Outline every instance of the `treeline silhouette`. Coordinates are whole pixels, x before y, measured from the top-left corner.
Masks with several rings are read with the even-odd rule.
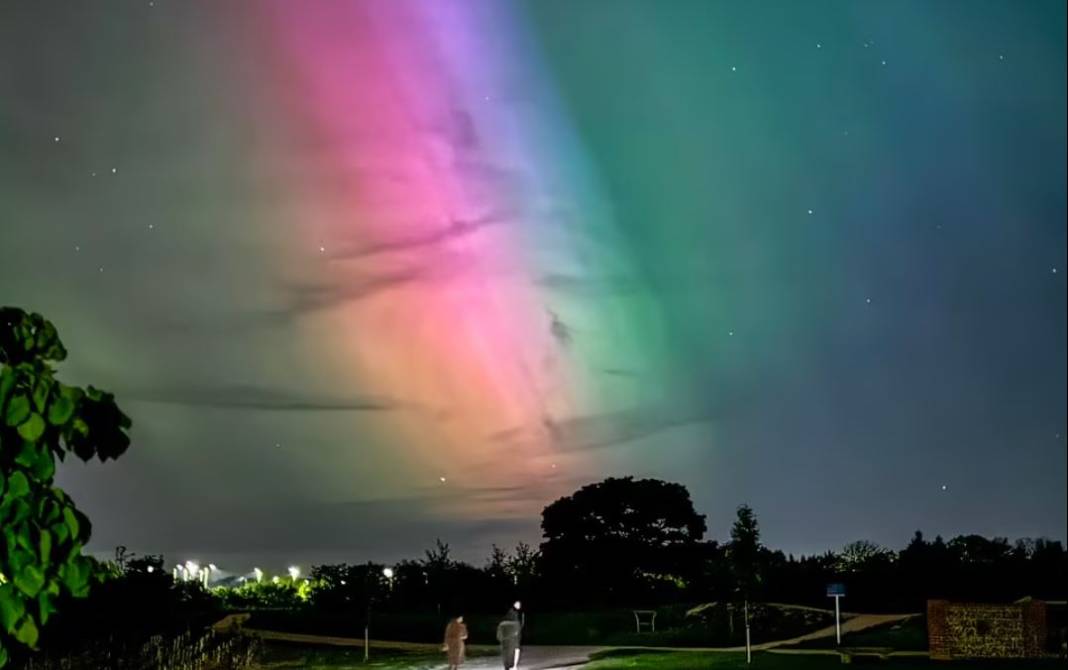
[[[357,610],[370,607],[380,611],[495,612],[516,598],[539,610],[587,610],[741,602],[777,602],[827,607],[826,587],[831,583],[843,583],[848,591],[844,604],[848,610],[871,612],[918,612],[930,598],[999,602],[1028,597],[1063,601],[1068,593],[1065,580],[1068,559],[1062,542],[1043,539],[1010,540],[972,535],[927,540],[918,530],[906,547],[895,550],[862,540],[816,556],[793,556],[761,545],[756,513],[742,505],[727,542],[705,540],[705,518],[695,511],[685,487],[667,482],[621,478],[590,485],[547,506],[542,514],[543,543],[537,548],[521,543],[511,552],[496,547],[481,567],[453,559],[448,544],[440,541],[421,558],[402,561],[392,567],[392,578],[384,577],[382,564],[318,565],[311,571],[306,605],[321,611]],[[285,583],[270,585],[250,585],[221,594],[230,607],[278,606],[287,592]]]
[[[537,547],[521,543],[509,551],[496,547],[481,566],[453,559],[449,545],[439,540],[424,555],[388,566],[374,562],[314,566],[307,577],[249,578],[228,587],[205,590],[196,582],[173,582],[161,556],[145,556],[102,565],[88,600],[65,600],[42,638],[48,647],[75,648],[103,635],[117,639],[194,630],[230,611],[260,611],[264,625],[276,616],[284,629],[356,635],[370,616],[380,634],[419,639],[437,637],[444,617],[467,614],[475,637],[491,639],[495,618],[516,598],[531,612],[557,612],[562,631],[549,631],[553,636],[607,617],[600,628],[626,630],[631,608],[659,608],[658,625],[694,625],[685,612],[695,606],[716,603],[729,615],[744,598],[751,603],[786,603],[828,608],[827,585],[839,582],[846,586],[845,610],[863,612],[923,612],[927,599],[942,598],[960,601],[1005,602],[1027,597],[1063,602],[1068,594],[1065,579],[1068,557],[1060,540],[989,538],[976,535],[927,539],[918,530],[907,546],[894,550],[864,540],[816,556],[792,556],[762,545],[756,513],[743,505],[725,543],[705,538],[705,519],[696,513],[685,487],[667,482],[621,478],[590,485],[545,507],[542,517],[543,542]],[[568,613],[584,613],[581,624],[569,624]]]

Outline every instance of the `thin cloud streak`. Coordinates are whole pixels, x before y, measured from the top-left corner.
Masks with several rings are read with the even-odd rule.
[[[119,395],[125,400],[164,404],[239,410],[294,411],[339,411],[376,412],[397,410],[402,405],[394,400],[380,397],[340,398],[298,394],[280,390],[246,385],[228,385],[224,386],[191,386],[120,391]]]

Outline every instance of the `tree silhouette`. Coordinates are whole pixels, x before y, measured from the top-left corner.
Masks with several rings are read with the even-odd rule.
[[[728,548],[728,555],[738,591],[744,600],[750,600],[761,578],[759,567],[761,546],[759,526],[754,511],[747,505],[741,505],[737,510],[737,517],[731,529],[731,542]]]
[[[544,569],[548,579],[564,585],[565,593],[595,597],[604,602],[632,601],[648,596],[651,582],[684,579],[690,576],[693,551],[706,529],[704,517],[695,511],[688,492],[682,485],[651,479],[636,480],[629,478],[612,478],[582,488],[573,494],[555,501],[542,511],[542,527],[545,540],[541,547]]]

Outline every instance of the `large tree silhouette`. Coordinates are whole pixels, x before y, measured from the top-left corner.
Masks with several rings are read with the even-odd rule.
[[[591,602],[632,602],[649,597],[659,582],[682,586],[692,572],[696,547],[706,531],[704,517],[695,511],[688,492],[683,485],[651,479],[636,480],[628,478],[613,478],[587,486],[547,506],[542,513],[542,528],[545,540],[541,547],[545,576],[569,586],[566,592]]]

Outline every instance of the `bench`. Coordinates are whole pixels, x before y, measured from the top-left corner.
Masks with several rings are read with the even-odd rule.
[[[657,614],[656,610],[632,610],[635,618],[636,626],[636,632],[641,633],[643,627],[654,633],[656,631],[655,622]]]
[[[842,664],[851,664],[854,659],[863,658],[874,659],[884,661],[888,659],[894,650],[887,647],[842,647],[837,649]]]

